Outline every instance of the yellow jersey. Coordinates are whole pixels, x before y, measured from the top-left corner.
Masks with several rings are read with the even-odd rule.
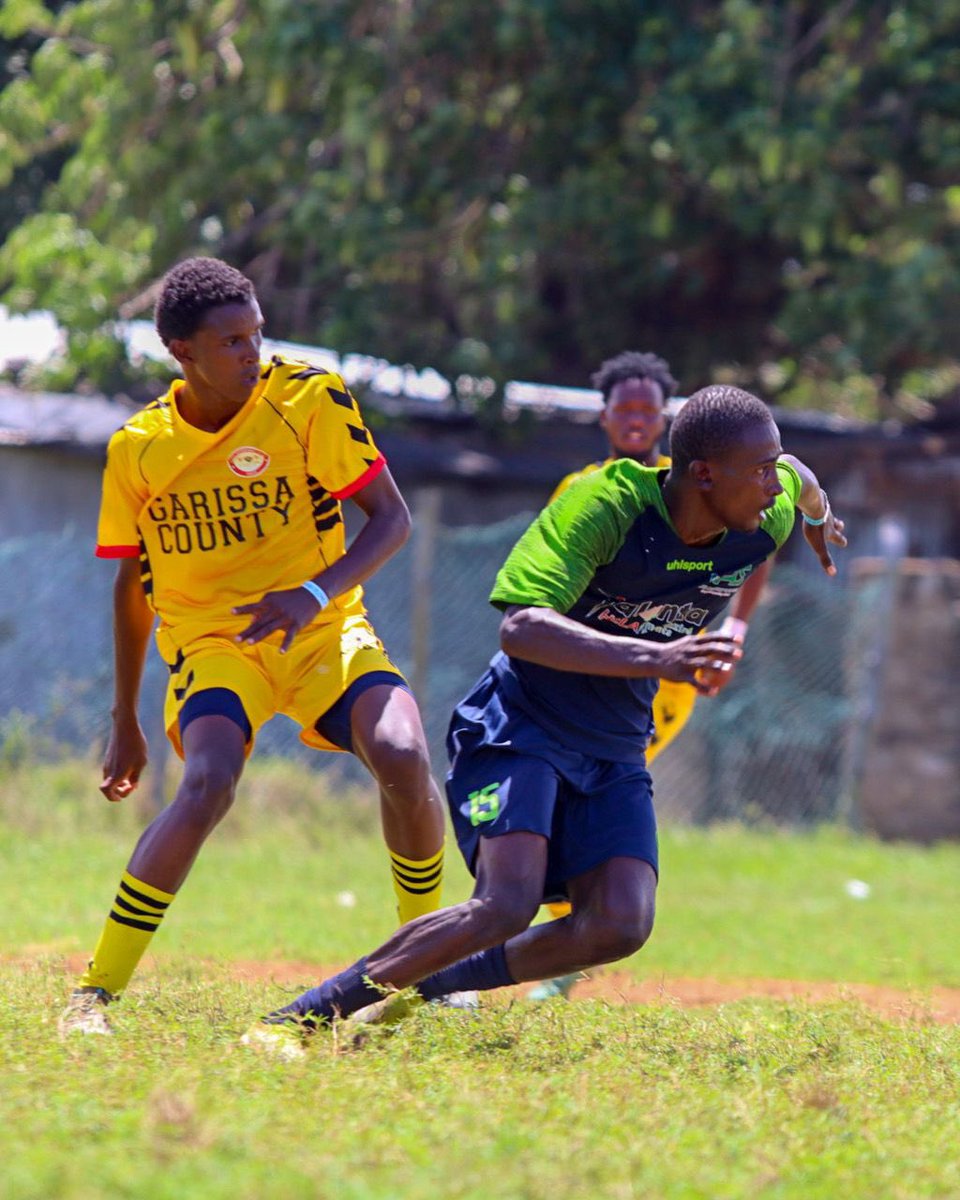
[[[297,587],[341,557],[346,549],[341,502],[373,480],[385,465],[353,397],[340,376],[278,356],[263,365],[260,383],[244,406],[217,432],[202,431],[184,421],[176,399],[185,382],[177,379],[166,394],[133,416],[109,441],[95,553],[104,558],[140,557],[142,582],[149,602],[161,621],[158,635],[161,651],[180,649],[198,635],[236,635],[250,619],[232,614],[232,607],[257,600],[267,591]],[[363,610],[360,586],[336,597],[316,619],[321,622]]]
[[[551,503],[567,490],[567,488],[580,479],[616,461],[619,456],[611,456],[605,460],[592,463],[563,477],[554,490],[547,503]],[[670,458],[661,454],[653,465],[657,468],[668,468],[671,464]]]

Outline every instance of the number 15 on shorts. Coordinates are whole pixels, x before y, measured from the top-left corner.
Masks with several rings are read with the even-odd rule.
[[[468,793],[468,798],[470,802],[470,823],[475,827],[482,823],[487,823],[496,820],[500,812],[500,800],[499,796],[500,782],[495,782],[475,791]]]

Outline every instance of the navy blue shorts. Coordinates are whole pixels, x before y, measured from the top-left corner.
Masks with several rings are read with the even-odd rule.
[[[615,857],[633,857],[646,861],[658,873],[658,847],[651,778],[644,766],[599,759],[556,744],[532,719],[514,711],[509,715],[509,733],[502,723],[502,697],[498,697],[491,722],[463,721],[463,709],[455,711],[450,738],[453,759],[446,783],[447,797],[457,841],[470,872],[475,874],[480,839],[521,831],[541,834],[549,840],[544,899],[566,896],[567,882]]]

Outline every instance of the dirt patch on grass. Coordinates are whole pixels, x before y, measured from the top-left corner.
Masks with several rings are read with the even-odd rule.
[[[684,1007],[714,1006],[749,998],[765,998],[813,1003],[825,1003],[854,1000],[890,1019],[951,1024],[960,1022],[960,989],[942,988],[907,990],[878,985],[816,981],[800,981],[765,978],[732,980],[673,978],[639,980],[622,972],[601,972],[576,984],[573,998],[593,997],[615,1002],[642,1004],[674,1004]]]
[[[960,988],[940,987],[910,990],[873,984],[755,978],[728,980],[709,978],[676,978],[656,977],[640,980],[624,971],[601,970],[575,984],[571,999],[598,999],[614,1003],[710,1007],[745,999],[771,999],[809,1003],[859,1002],[887,1019],[948,1024],[960,1023]],[[341,967],[303,961],[237,961],[226,966],[222,963],[211,964],[211,971],[226,971],[237,980],[274,983],[285,989],[314,985]],[[64,956],[65,971],[70,975],[80,974],[86,963],[86,956],[72,954]],[[522,998],[531,985],[520,985],[500,993],[513,998]],[[151,972],[152,964],[148,957],[143,966],[144,973]],[[22,955],[13,960],[27,965],[29,959]]]

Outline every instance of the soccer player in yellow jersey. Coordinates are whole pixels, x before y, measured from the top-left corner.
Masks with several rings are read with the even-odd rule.
[[[361,585],[407,540],[410,514],[342,378],[284,357],[261,362],[263,319],[251,281],[221,260],[194,257],[175,266],[163,280],[155,314],[158,333],[184,372],[165,395],[131,418],[109,443],[96,554],[119,562],[115,588],[115,702],[100,791],[115,802],[134,791],[148,755],[136,709],[148,638],[156,620],[158,649],[170,672],[165,714],[167,732],[185,767],[174,801],[144,831],[130,859],[98,944],[61,1020],[63,1031],[110,1032],[105,1008],[122,993],[204,842],[229,809],[259,726],[279,711],[299,722],[303,742],[318,749],[351,751],[367,766],[379,785],[382,816],[401,922],[434,910],[440,902],[444,825],[417,704],[366,618]],[[341,503],[349,497],[366,515],[364,526],[346,549]]]
[[[660,452],[660,441],[666,429],[666,403],[675,393],[677,384],[666,361],[653,353],[626,351],[602,363],[590,381],[604,398],[600,421],[609,441],[610,456],[564,476],[550,497],[550,504],[580,479],[623,457],[633,459],[642,465],[667,469],[671,460]],[[648,764],[673,741],[691,717],[698,692],[690,684],[661,679],[652,707],[655,731],[647,747],[646,760]],[[749,576],[736,595],[719,632],[743,641],[749,620],[763,590],[770,568],[766,563]],[[528,998],[538,1000],[568,994],[580,975],[571,975],[548,980],[532,989]],[[710,672],[715,694],[731,680],[734,668],[732,664],[723,671]],[[566,902],[547,906],[555,919],[564,916],[571,910]]]

